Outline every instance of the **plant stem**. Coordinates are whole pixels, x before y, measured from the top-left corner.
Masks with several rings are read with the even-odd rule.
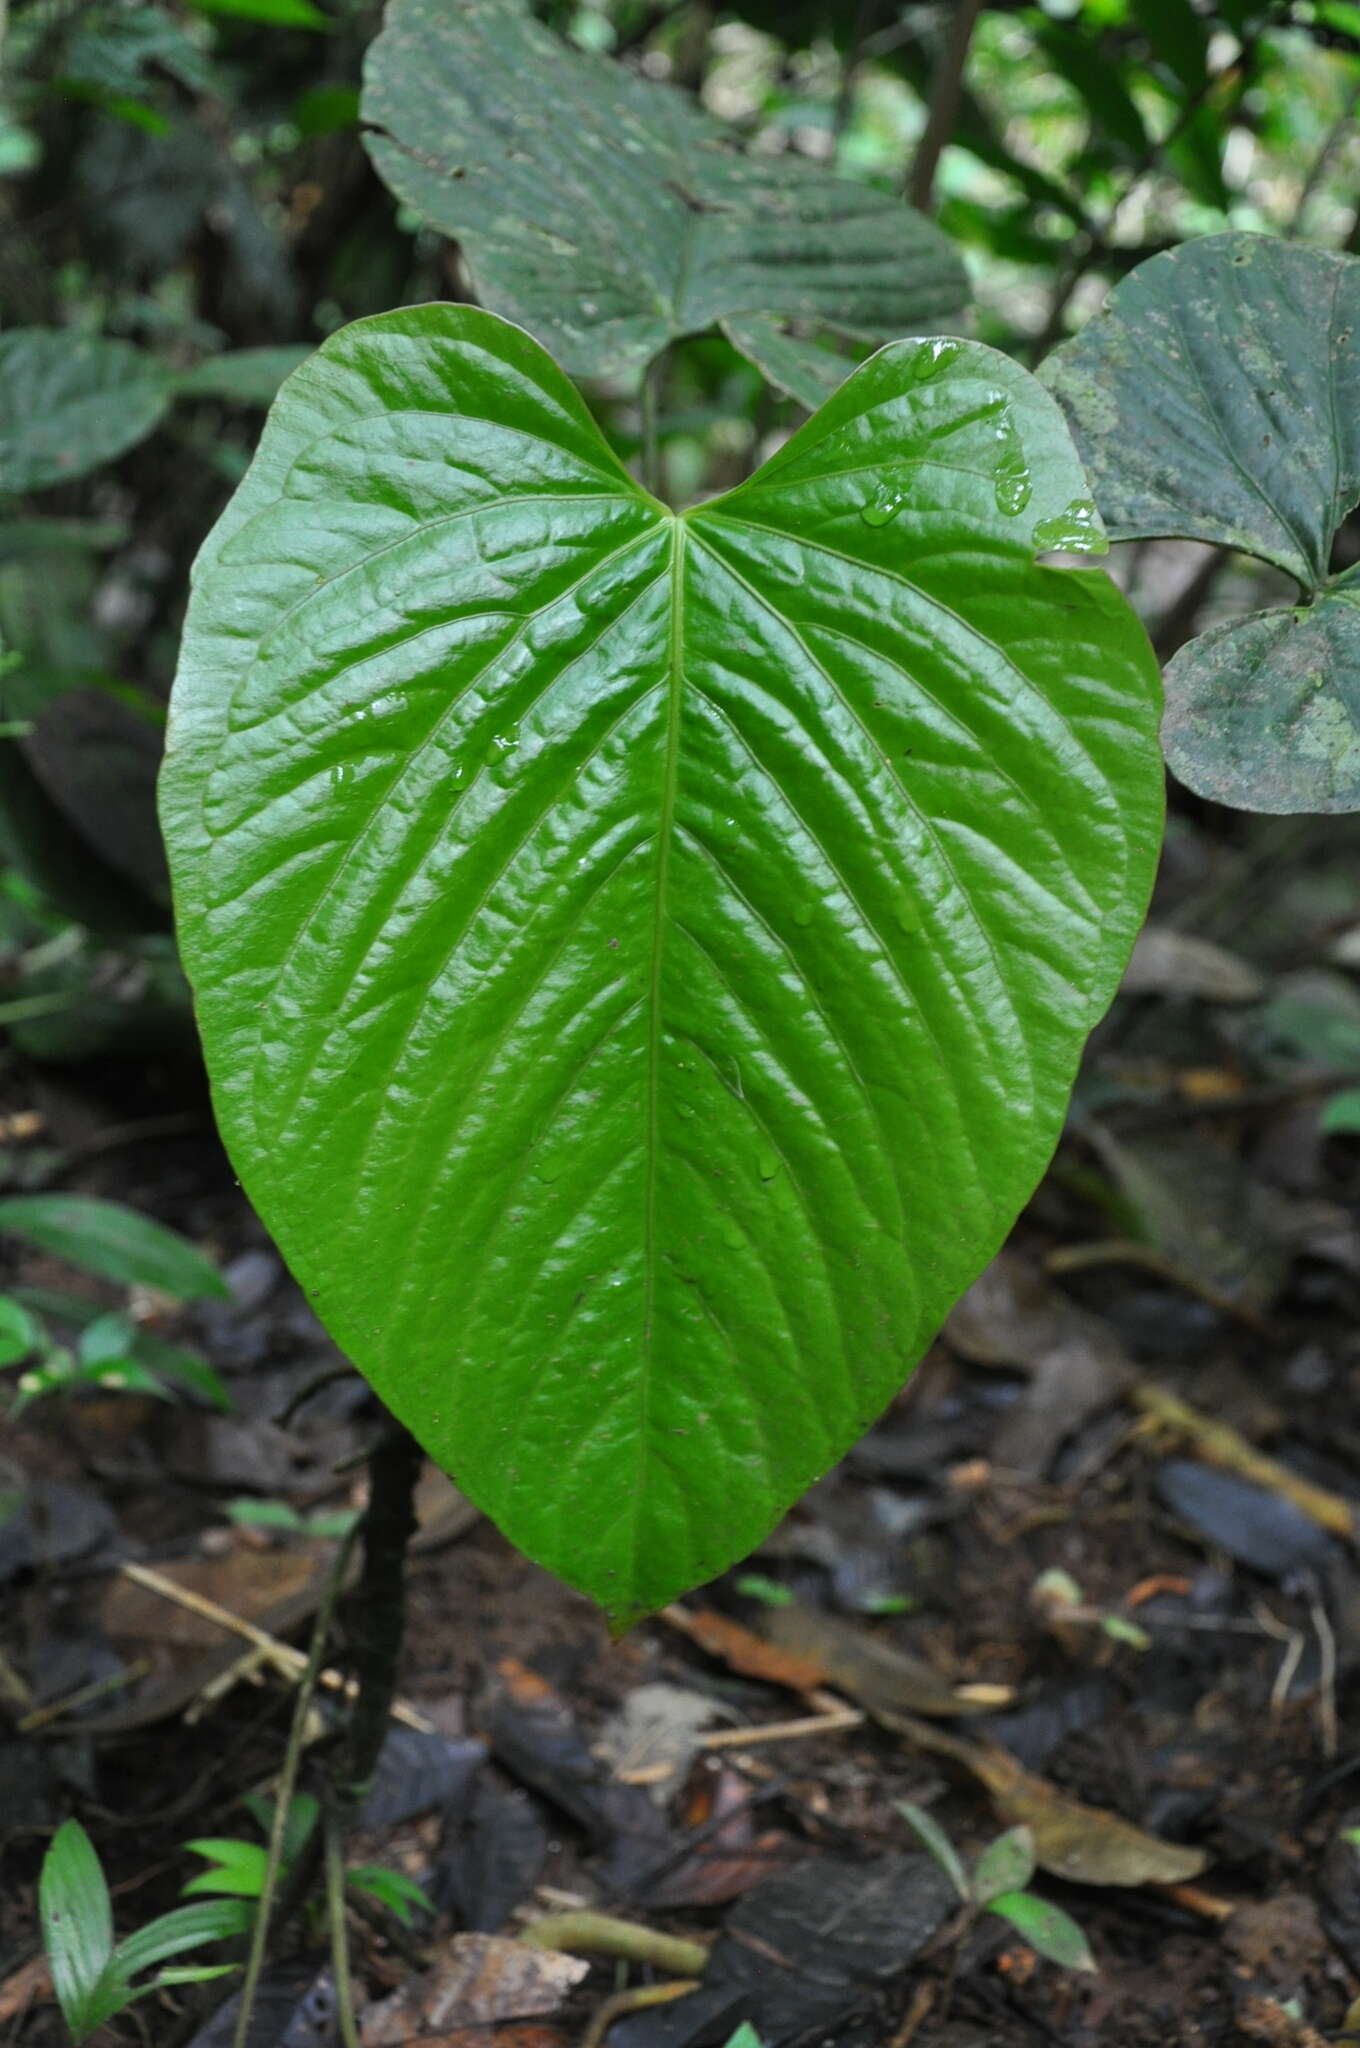
[[[981,0],[956,0],[940,59],[931,81],[931,96],[926,125],[912,163],[907,192],[909,203],[922,213],[931,213],[937,164],[953,130],[961,97],[963,75],[973,32],[980,10]]]
[[[328,1799],[325,1804],[323,1823],[326,1897],[331,1940],[332,1968],[335,1985],[337,2017],[343,2048],[361,2048],[355,2018],[346,1924],[345,1877],[342,1850],[342,1833],[334,1803]]]
[[[247,2048],[251,2016],[266,1955],[270,1923],[282,1865],[288,1815],[296,1786],[309,1716],[324,1660],[327,1641],[358,1529],[349,1531],[342,1541],[313,1626],[307,1663],[299,1687],[277,1790],[264,1879],[255,1919],[233,2039],[233,2048]]]
[[[348,1737],[341,1797],[352,1812],[365,1798],[388,1731],[404,1628],[406,1550],[417,1526],[413,1495],[423,1461],[423,1451],[405,1428],[392,1421],[369,1455],[370,1501],[358,1527],[363,1541],[363,1564],[356,1586],[346,1602],[346,1616],[352,1631],[352,1661],[359,1689]]]
[[[645,489],[658,498],[664,497],[664,476],[658,434],[658,406],[664,365],[667,352],[664,347],[650,361],[644,371],[640,389],[641,461],[642,481]]]

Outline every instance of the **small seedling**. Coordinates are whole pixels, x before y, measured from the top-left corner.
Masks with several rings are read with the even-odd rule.
[[[218,1894],[256,1902],[263,1895],[268,1858],[265,1844],[234,1838],[198,1838],[183,1845],[210,1865],[182,1887],[185,1896]],[[436,1909],[419,1884],[401,1872],[378,1865],[362,1865],[346,1871],[346,1884],[351,1890],[372,1898],[392,1913],[402,1926],[409,1928],[417,1911],[433,1915]],[[284,1834],[281,1877],[285,1876],[312,1836],[321,1815],[318,1801],[309,1794],[299,1794],[291,1802]],[[269,1802],[252,1796],[244,1802],[267,1842],[272,1829],[273,1813]]]
[[[163,1341],[124,1314],[102,1311],[84,1297],[51,1290],[20,1289],[17,1294],[0,1296],[0,1368],[21,1367],[10,1415],[14,1417],[39,1398],[89,1389],[134,1392],[174,1401],[186,1386],[223,1411],[232,1404],[218,1373],[194,1353]],[[226,1292],[216,1268],[194,1245],[151,1219],[119,1204],[75,1196],[37,1195],[0,1200],[0,1232],[14,1235],[80,1269],[125,1286],[148,1288],[178,1301]],[[73,1346],[53,1337],[47,1316],[79,1330]]]
[[[183,1965],[159,1969],[149,1980],[135,1984],[132,1979],[175,1956],[247,1931],[251,1910],[231,1898],[207,1900],[163,1914],[120,1942],[115,1941],[110,1895],[97,1853],[80,1823],[70,1819],[58,1830],[45,1857],[40,1882],[40,1906],[44,1946],[57,1999],[73,2041],[79,2043],[148,1992],[171,1985],[205,1981],[229,1973],[231,1964]]]
[[[357,1518],[353,1509],[318,1510],[303,1514],[284,1501],[241,1497],[226,1503],[226,1513],[237,1526],[282,1534],[318,1539],[338,1539],[347,1534]]]
[[[970,1874],[946,1833],[929,1813],[911,1801],[898,1800],[896,1806],[953,1885],[968,1913],[968,1926],[982,1912],[991,1912],[1009,1923],[1035,1952],[1064,1969],[1093,1973],[1097,1967],[1083,1931],[1068,1913],[1028,1890],[1036,1865],[1033,1834],[1026,1826],[1013,1827],[995,1839],[977,1859]]]

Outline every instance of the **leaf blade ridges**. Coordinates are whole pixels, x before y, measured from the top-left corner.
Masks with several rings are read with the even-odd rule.
[[[1036,537],[1075,517],[1083,480],[1055,408],[1024,371],[977,344],[902,343],[879,353],[747,485],[684,516],[670,514],[619,469],[552,359],[515,328],[471,307],[419,307],[335,335],[284,388],[251,471],[201,560],[172,711],[162,802],[180,921],[223,1129],[246,1186],[336,1337],[430,1450],[525,1549],[628,1620],[740,1555],[878,1413],[1031,1190],[1053,1147],[1083,1036],[1114,991],[1149,888],[1161,817],[1155,672],[1140,629],[1103,575],[1035,567]]]

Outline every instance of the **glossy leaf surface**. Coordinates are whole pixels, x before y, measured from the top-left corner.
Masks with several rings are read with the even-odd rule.
[[[1144,909],[1161,828],[1156,672],[1139,625],[1103,574],[1035,566],[1051,534],[1099,546],[1060,413],[1025,371],[978,344],[903,341],[874,356],[747,484],[682,516],[666,511],[619,468],[566,378],[524,333],[475,308],[426,306],[359,323],[332,338],[284,387],[249,473],[202,555],[172,707],[162,796],[180,923],[224,1133],[247,1188],[337,1339],[434,1455],[521,1546],[626,1620],[740,1556],[882,1410],[960,1291],[996,1249],[1053,1150],[1081,1043],[1114,991]]]
[[[569,372],[596,376],[641,366],[673,337],[728,323],[729,335],[779,386],[813,407],[845,372],[845,361],[787,331],[782,322],[817,323],[874,342],[956,317],[968,295],[962,263],[944,234],[889,194],[832,176],[798,156],[750,157],[737,153],[731,133],[674,91],[611,60],[571,48],[512,0],[389,0],[385,28],[368,53],[362,106],[373,160],[390,189],[460,243],[482,303],[530,328]]]
[[[1167,534],[1216,543],[1275,564],[1298,581],[1306,602],[1218,625],[1180,651],[1168,666],[1164,744],[1173,771],[1193,789],[1228,804],[1270,812],[1351,810],[1360,807],[1360,590],[1354,570],[1330,576],[1331,544],[1344,517],[1360,500],[1360,261],[1260,235],[1231,234],[1205,238],[1148,261],[1115,289],[1104,311],[1045,363],[1043,377],[1066,410],[1108,529],[1117,540]]]
[[[172,382],[152,358],[126,342],[59,329],[16,328],[0,335],[0,494],[22,493],[75,479],[123,453],[151,432],[169,404]]]

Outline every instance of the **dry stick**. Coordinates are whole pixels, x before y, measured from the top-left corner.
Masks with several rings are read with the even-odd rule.
[[[1313,1483],[1256,1448],[1231,1427],[1203,1414],[1153,1382],[1141,1381],[1130,1391],[1131,1404],[1160,1425],[1190,1439],[1205,1461],[1237,1474],[1286,1498],[1324,1530],[1351,1541],[1356,1533],[1353,1508],[1345,1498]]]
[[[911,165],[907,195],[910,204],[925,215],[931,212],[935,179],[940,157],[951,136],[960,103],[963,76],[974,27],[980,11],[981,0],[956,0],[942,53],[931,82],[931,97],[926,124]]]
[[[698,1747],[709,1750],[760,1745],[810,1737],[864,1726],[867,1717],[861,1710],[847,1706],[820,1715],[716,1731],[699,1736]]]
[[[287,1824],[297,1780],[313,1700],[321,1673],[327,1640],[360,1524],[343,1538],[313,1626],[306,1667],[301,1680],[276,1795],[265,1872],[254,1923],[232,2048],[247,2048],[251,2017],[266,1954],[270,1922],[283,1861]]]
[[[204,1699],[213,1699],[239,1678],[250,1676],[261,1663],[270,1664],[289,1683],[295,1682],[307,1663],[303,1653],[228,1609],[148,1567],[126,1561],[119,1566],[120,1574],[169,1602],[180,1606],[252,1644],[254,1654],[237,1662],[202,1689]],[[394,1716],[419,1732],[432,1732],[433,1723],[400,1701],[393,1708]],[[353,1683],[329,1667],[319,1674],[318,1683],[325,1690],[348,1692]]]
[[[1157,1247],[1134,1239],[1116,1238],[1056,1249],[1045,1258],[1045,1270],[1058,1276],[1113,1264],[1140,1268],[1198,1298],[1228,1319],[1236,1322],[1264,1340],[1275,1341],[1279,1334],[1274,1324],[1261,1313],[1206,1278],[1181,1265]]]

